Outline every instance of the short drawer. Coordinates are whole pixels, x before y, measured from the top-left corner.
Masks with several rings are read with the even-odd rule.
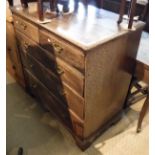
[[[38,38],[39,34],[38,31],[38,27],[37,27],[34,25],[19,17],[15,15],[13,15],[14,20],[14,24],[15,28],[19,30],[21,32],[28,36],[30,38],[37,42],[39,41],[39,36]]]
[[[40,30],[39,33],[39,42],[42,47],[51,53],[59,57],[77,69],[83,72],[84,72],[84,56],[83,52],[79,49],[69,44],[63,40],[57,37],[50,34],[43,30]]]
[[[55,58],[54,58],[50,55],[33,41],[21,33],[17,30],[16,29],[16,34],[17,42],[21,51],[25,52],[31,55],[32,56],[50,70],[56,73],[57,71],[57,67],[56,65]]]
[[[47,88],[34,76],[26,69],[24,71],[26,79],[27,87],[28,85],[28,90],[38,101],[42,103],[44,107],[48,109],[50,111],[54,112],[68,127],[72,128],[72,125],[69,111],[68,111],[67,107],[66,107],[62,104],[61,103],[58,98],[56,98],[53,94],[49,92]]]

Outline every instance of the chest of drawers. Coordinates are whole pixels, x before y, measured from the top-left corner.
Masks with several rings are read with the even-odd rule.
[[[29,5],[30,11],[25,11],[16,7],[12,8],[16,35],[20,55],[23,67],[25,80],[27,88],[31,94],[35,96],[37,100],[43,104],[47,109],[55,114],[60,121],[67,127],[74,137],[78,145],[83,149],[87,148],[96,137],[111,124],[115,122],[120,115],[125,101],[134,68],[135,59],[142,29],[144,25],[141,21],[134,25],[135,30],[128,30],[113,24],[116,22],[110,23],[115,19],[116,15],[108,12],[103,12],[106,16],[101,20],[94,16],[94,20],[78,18],[78,16],[68,16],[61,19],[58,18],[47,24],[42,24],[37,23],[37,18],[31,15],[34,5]],[[106,24],[108,19],[110,24],[111,25]],[[115,18],[110,20],[110,18]]]

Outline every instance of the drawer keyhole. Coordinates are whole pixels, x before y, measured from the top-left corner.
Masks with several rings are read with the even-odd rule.
[[[33,84],[32,87],[33,88],[35,88],[33,89],[37,88],[37,84]]]
[[[30,68],[33,68],[34,65],[32,64],[30,64]]]

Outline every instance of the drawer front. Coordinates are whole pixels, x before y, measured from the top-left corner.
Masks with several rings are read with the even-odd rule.
[[[77,92],[79,95],[83,97],[84,96],[83,92],[84,92],[83,88],[84,90],[84,78],[83,74],[82,74],[78,71],[72,67],[68,65],[68,64],[61,60],[62,59],[57,58],[56,61],[57,61],[57,65],[59,77],[60,78],[62,82],[64,82]]]
[[[56,73],[57,73],[57,69],[55,59],[44,50],[40,47],[33,41],[29,39],[24,35],[18,31],[16,29],[16,33],[18,44],[21,49],[21,51],[25,51],[26,52],[35,58],[47,68],[50,70],[51,70]]]
[[[68,84],[63,83],[64,92],[68,107],[72,110],[82,119],[84,119],[84,99],[80,96],[72,89],[67,85]]]
[[[82,120],[70,109],[69,108],[71,123],[72,121],[72,129],[75,134],[76,132],[76,136],[77,136],[82,139],[83,137],[84,128],[84,124],[83,120]]]
[[[72,128],[70,116],[70,114],[67,108],[62,104],[61,103],[58,98],[56,98],[53,94],[49,92],[47,88],[35,77],[27,70],[25,69],[24,71],[28,88],[29,92],[40,102],[50,111],[54,112],[68,127]]]
[[[46,34],[48,33],[40,29],[39,33],[40,38],[39,36],[39,42],[43,48],[44,48],[55,55],[59,57],[68,63],[82,72],[84,72],[84,56],[83,52],[79,49],[75,47],[70,45],[64,41],[58,38],[51,35],[52,34]]]
[[[19,17],[15,15],[13,15],[14,20],[14,24],[15,28],[19,30],[21,32],[28,36],[30,38],[37,42],[39,41],[39,36],[38,38],[39,34],[38,31],[38,27],[37,27],[34,25]]]

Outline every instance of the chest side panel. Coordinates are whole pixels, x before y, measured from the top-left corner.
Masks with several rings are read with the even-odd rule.
[[[122,109],[124,102],[126,98],[129,86],[131,79],[132,72],[134,71],[135,61],[136,56],[140,37],[141,33],[141,29],[136,32],[132,32],[117,38],[108,42],[92,51],[88,54],[86,58],[85,89],[85,126],[84,137],[88,137],[105,124],[115,115]]]

